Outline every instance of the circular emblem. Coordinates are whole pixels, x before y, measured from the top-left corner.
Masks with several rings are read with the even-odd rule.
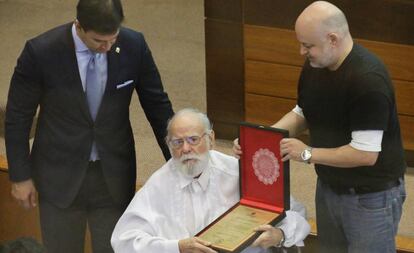
[[[267,149],[261,148],[254,153],[252,163],[255,174],[259,180],[266,185],[272,184],[276,181],[279,176],[279,164],[277,159],[273,152]]]

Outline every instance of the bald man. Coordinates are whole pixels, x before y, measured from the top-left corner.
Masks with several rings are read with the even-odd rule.
[[[395,252],[395,237],[401,215],[405,194],[403,177],[406,167],[403,151],[393,86],[385,66],[377,57],[360,45],[353,42],[344,13],[334,5],[324,1],[317,1],[308,6],[299,16],[295,25],[295,32],[300,45],[300,54],[306,57],[299,81],[297,106],[272,126],[289,130],[290,137],[294,137],[308,128],[310,135],[310,146],[295,138],[286,138],[281,141],[281,152],[285,161],[290,159],[307,163],[314,163],[318,177],[316,193],[316,210],[318,233],[321,244],[321,252],[376,253]],[[234,149],[237,155],[242,155],[236,139]]]

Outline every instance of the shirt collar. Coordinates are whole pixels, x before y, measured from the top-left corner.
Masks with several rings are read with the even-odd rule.
[[[200,185],[204,192],[207,189],[210,178],[211,171],[211,167],[212,166],[208,165],[198,179],[194,179],[198,181]]]
[[[75,49],[76,53],[81,52],[89,51],[89,49],[82,40],[81,40],[76,31],[75,23],[73,23],[72,26],[72,36],[74,41]]]

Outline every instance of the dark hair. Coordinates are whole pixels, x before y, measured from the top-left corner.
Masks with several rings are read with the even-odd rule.
[[[0,247],[0,253],[45,253],[46,251],[43,246],[34,239],[32,238],[26,237],[22,237],[15,240],[11,241],[10,241],[1,246]]]
[[[122,6],[120,0],[79,0],[77,7],[77,19],[84,30],[87,31],[91,30],[98,33],[103,34],[111,34],[116,32],[119,28],[124,18]]]

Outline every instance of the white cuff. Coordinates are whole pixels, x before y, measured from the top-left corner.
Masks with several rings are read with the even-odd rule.
[[[297,105],[296,104],[295,108],[292,109],[293,112],[304,118],[306,117],[304,116],[302,108]]]
[[[381,150],[381,144],[383,135],[383,131],[381,130],[361,130],[357,131],[353,131],[352,134],[352,139],[349,145],[358,150],[364,151],[375,152],[380,152]]]

